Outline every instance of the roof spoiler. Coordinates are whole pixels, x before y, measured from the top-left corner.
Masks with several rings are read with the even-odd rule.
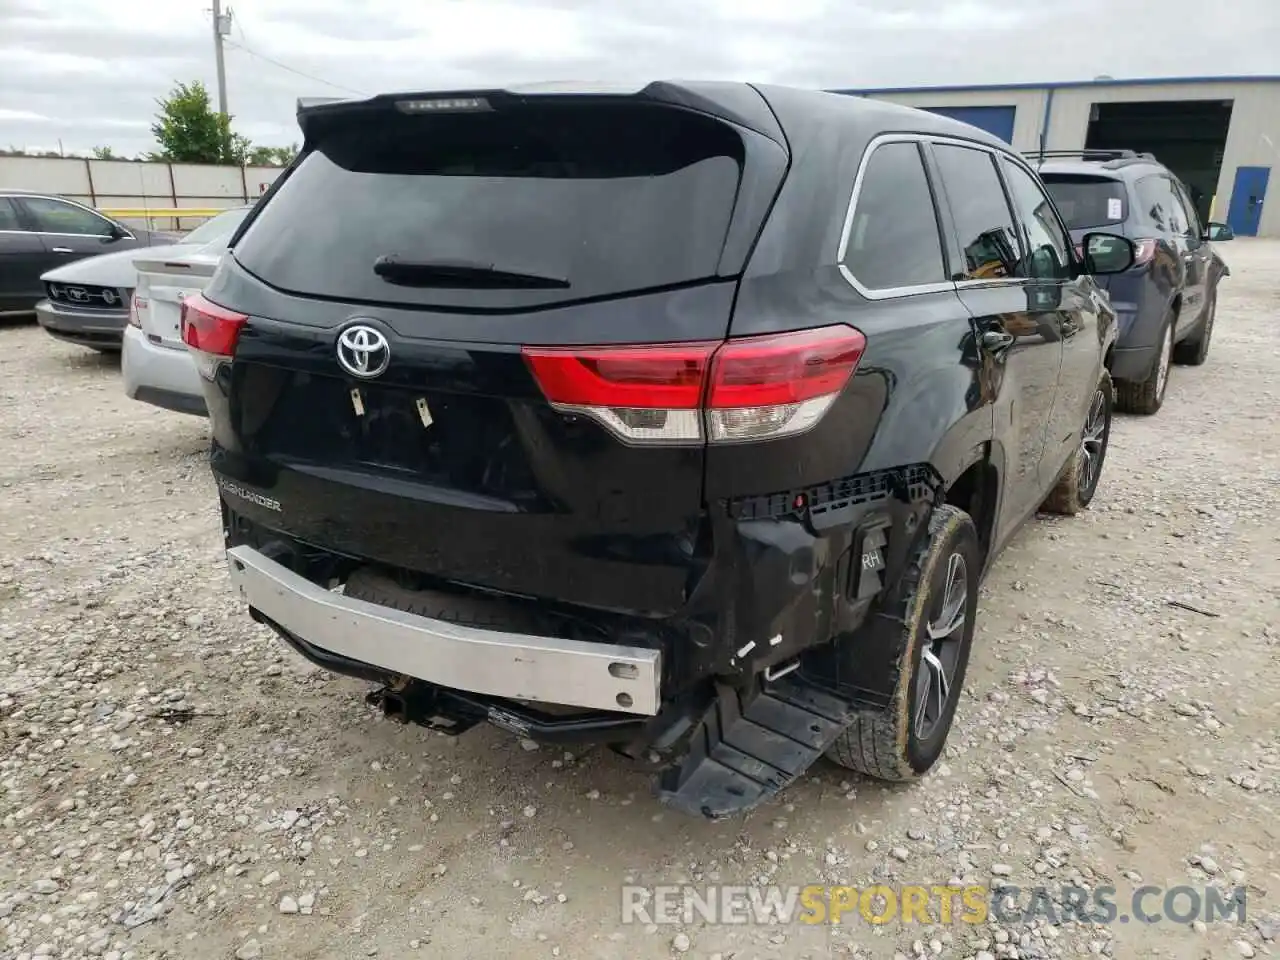
[[[330,122],[349,114],[390,110],[418,114],[437,112],[478,112],[525,104],[539,100],[585,98],[644,101],[697,111],[746,128],[785,145],[785,137],[772,111],[762,95],[747,83],[655,81],[644,85],[573,82],[520,85],[501,88],[462,90],[413,91],[360,98],[298,98],[297,119],[304,138],[309,140]]]
[[[343,102],[348,98],[326,97],[298,97],[296,103],[296,114],[300,116],[303,112],[319,106],[330,104]]]

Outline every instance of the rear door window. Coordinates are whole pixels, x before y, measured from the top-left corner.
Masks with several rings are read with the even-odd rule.
[[[1028,172],[1017,164],[1003,160],[1005,175],[1027,246],[1027,256],[1019,275],[1040,279],[1067,279],[1070,275],[1069,238],[1061,226],[1045,193]]]
[[[1124,222],[1128,215],[1125,184],[1112,178],[1081,175],[1067,175],[1041,172],[1041,177],[1057,208],[1071,230],[1113,226]]]
[[[1183,184],[1176,181],[1171,181],[1176,208],[1181,219],[1184,234],[1189,238],[1196,240],[1200,239],[1202,235],[1202,229],[1194,204],[1191,200]]]
[[[0,197],[0,231],[24,231],[25,229],[18,216],[16,208],[8,198]]]
[[[1013,219],[992,154],[983,150],[934,143],[933,149],[966,263],[955,280],[985,280],[1018,277],[1021,258],[1021,249]]]
[[[243,267],[278,289],[340,300],[466,309],[589,298],[700,281],[715,277],[733,212],[744,149],[740,136],[729,125],[696,113],[664,107],[629,105],[529,105],[483,113],[406,115],[390,110],[328,126],[237,241],[235,255]]]
[[[850,225],[843,263],[857,281],[871,290],[902,288],[943,282],[947,279],[934,203],[918,144],[911,142],[891,142],[877,146],[867,162]]]
[[[1164,175],[1153,175],[1138,180],[1135,187],[1139,206],[1139,216],[1142,222],[1163,232],[1175,234],[1184,234],[1186,230],[1185,218],[1180,203],[1175,195],[1172,182]]]
[[[37,232],[71,235],[107,236],[110,232],[110,223],[102,217],[84,208],[64,201],[39,197],[25,197],[22,201],[35,223]]]

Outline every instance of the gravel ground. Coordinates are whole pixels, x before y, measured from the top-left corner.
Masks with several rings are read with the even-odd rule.
[[[1096,506],[1076,519],[1041,519],[1023,531],[987,580],[969,684],[943,764],[919,785],[889,789],[822,763],[777,802],[743,819],[710,825],[661,810],[645,778],[603,749],[570,756],[484,727],[456,740],[383,721],[363,701],[364,685],[314,670],[250,620],[227,590],[203,421],[153,410],[124,398],[115,361],[55,342],[29,324],[0,327],[0,953],[7,957],[209,958],[386,956],[624,958],[976,957],[981,959],[1072,956],[1253,957],[1279,954],[1280,808],[1280,536],[1274,523],[1280,509],[1280,242],[1239,240],[1223,247],[1235,274],[1223,284],[1212,353],[1205,367],[1175,369],[1166,406],[1155,418],[1119,418]],[[1030,923],[840,925],[623,925],[619,887],[624,883],[753,883],[979,883],[1113,885],[1124,892],[1140,884],[1247,887],[1246,923],[1119,925]]]

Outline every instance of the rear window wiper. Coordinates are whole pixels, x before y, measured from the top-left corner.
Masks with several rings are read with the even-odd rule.
[[[385,281],[399,285],[421,287],[536,289],[566,289],[571,286],[567,279],[517,271],[499,269],[496,265],[464,260],[441,260],[421,261],[403,260],[393,255],[383,255],[376,259],[373,266],[374,272]]]

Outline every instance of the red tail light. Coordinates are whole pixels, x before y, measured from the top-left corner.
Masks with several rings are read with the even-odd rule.
[[[592,417],[630,442],[684,443],[702,440],[700,405],[710,360],[717,343],[691,343],[687,344],[559,348],[523,347],[523,355],[545,396],[556,408]]]
[[[593,417],[630,442],[701,442],[705,430],[713,441],[765,439],[802,432],[818,421],[850,379],[865,348],[865,337],[852,327],[838,325],[815,330],[714,343],[560,348],[525,347],[522,353],[545,396],[556,408]]]
[[[728,341],[717,351],[713,359],[706,407],[711,441],[753,440],[803,432],[821,419],[852,376],[865,349],[865,337],[856,328],[833,326],[809,331]]]
[[[184,299],[181,307],[180,322],[183,341],[193,350],[218,357],[232,357],[241,331],[248,319],[247,315],[233,312],[212,302],[197,294]]]
[[[697,409],[700,403],[705,372],[717,344],[712,342],[671,345],[576,348],[524,348],[523,353],[546,397],[554,403],[567,405],[624,407],[648,409]]]
[[[137,328],[141,329],[140,310],[148,308],[148,298],[142,297],[135,293],[131,299],[130,309],[128,317],[128,323]]]
[[[1154,239],[1138,239],[1133,241],[1135,249],[1135,254],[1133,266],[1140,266],[1148,263],[1153,260],[1157,247],[1157,241]]]

